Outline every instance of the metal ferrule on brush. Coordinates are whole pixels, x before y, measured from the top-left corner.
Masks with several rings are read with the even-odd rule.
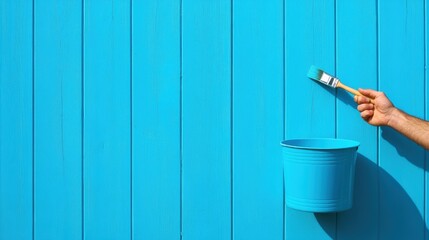
[[[335,88],[337,85],[339,81],[339,79],[329,75],[324,72],[323,73],[320,79],[321,82],[327,85]]]

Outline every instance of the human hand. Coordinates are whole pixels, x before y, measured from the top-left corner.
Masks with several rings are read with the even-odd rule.
[[[380,92],[369,89],[359,89],[359,92],[364,96],[355,96],[354,99],[358,104],[357,108],[360,113],[362,118],[367,122],[372,125],[377,126],[381,126],[388,125],[391,118],[396,108],[394,106],[391,102],[386,96],[383,92]],[[370,99],[373,99],[373,103],[371,103]]]

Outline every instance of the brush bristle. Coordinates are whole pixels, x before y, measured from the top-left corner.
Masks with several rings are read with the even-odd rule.
[[[332,76],[328,74],[322,70],[315,67],[316,66],[311,66],[307,74],[307,75],[309,78],[324,84],[334,88],[336,87],[339,81],[339,79]]]
[[[309,70],[307,74],[308,77],[314,80],[320,81],[321,77],[322,77],[323,71],[312,65]]]

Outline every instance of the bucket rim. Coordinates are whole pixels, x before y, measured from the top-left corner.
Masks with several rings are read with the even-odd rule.
[[[318,150],[335,150],[346,149],[357,148],[360,146],[360,142],[352,140],[339,138],[296,138],[292,139],[288,139],[281,141],[281,146],[284,147],[299,149]],[[323,144],[319,144],[319,146],[310,146],[300,145],[296,143],[303,142],[310,142],[308,141],[319,142],[319,143],[323,142],[326,144],[327,142],[334,143],[336,143],[328,146],[324,146]]]

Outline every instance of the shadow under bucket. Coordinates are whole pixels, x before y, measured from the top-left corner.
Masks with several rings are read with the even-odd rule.
[[[295,139],[282,141],[284,166],[285,195],[287,206],[295,209],[312,212],[335,212],[347,210],[352,207],[353,192],[356,158],[359,142],[343,139],[315,138],[313,139]]]

